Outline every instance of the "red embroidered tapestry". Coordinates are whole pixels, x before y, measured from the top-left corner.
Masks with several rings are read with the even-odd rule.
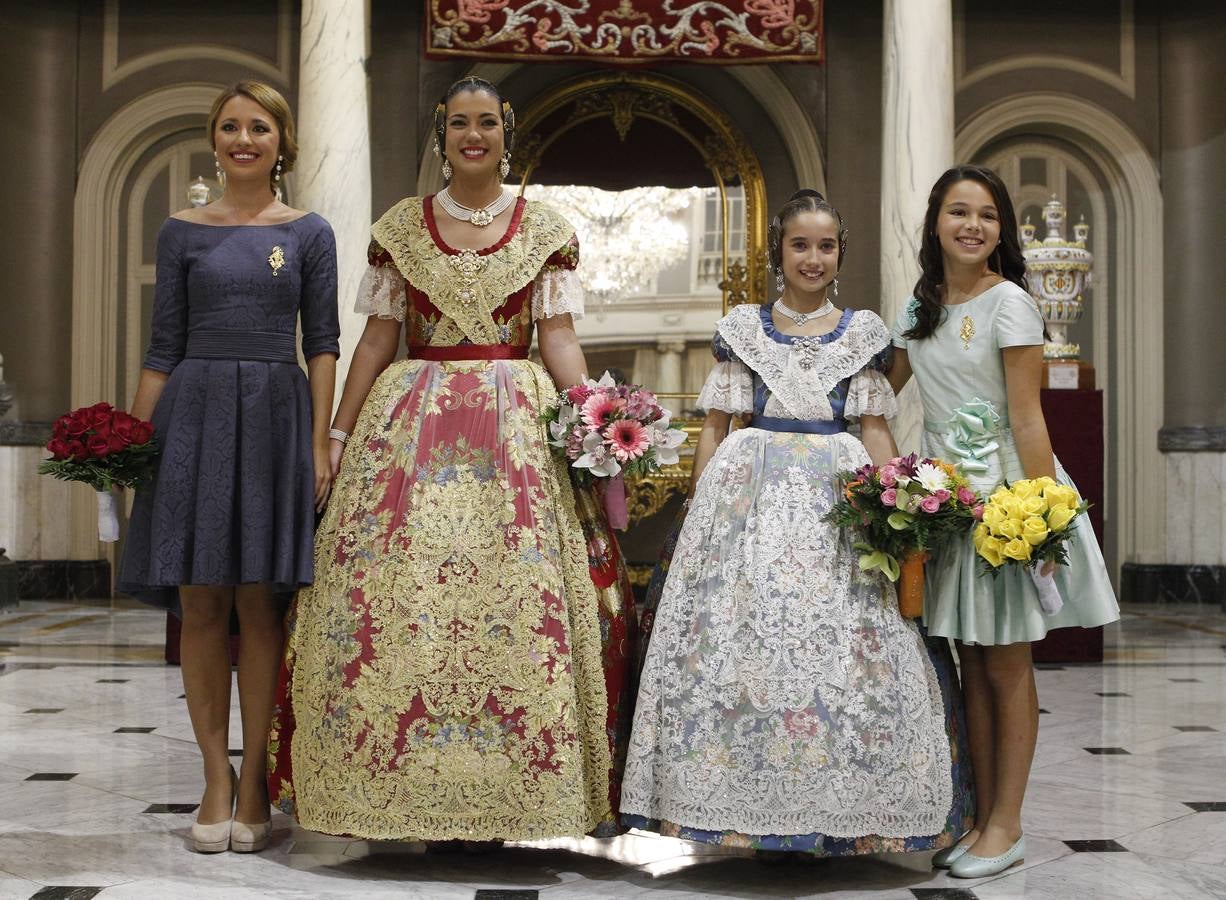
[[[642,64],[656,61],[732,63],[757,62],[821,62],[823,57],[822,0],[613,0],[430,0],[426,5],[426,51],[431,57],[467,56],[487,59],[580,60],[618,64]]]

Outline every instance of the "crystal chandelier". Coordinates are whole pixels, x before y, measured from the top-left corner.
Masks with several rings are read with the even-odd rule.
[[[567,218],[576,230],[580,245],[579,278],[589,295],[605,303],[649,291],[657,274],[686,256],[690,245],[689,230],[678,214],[688,209],[696,192],[692,189],[673,189],[661,187],[641,187],[615,192],[584,186],[558,186],[530,185],[524,193],[528,199],[547,203]]]

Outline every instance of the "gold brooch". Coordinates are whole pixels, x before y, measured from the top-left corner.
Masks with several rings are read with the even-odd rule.
[[[963,350],[969,350],[971,340],[976,333],[974,320],[970,315],[965,315],[962,320],[959,336],[963,342]]]
[[[465,249],[458,254],[448,257],[448,262],[458,277],[460,284],[457,294],[458,299],[465,302],[471,302],[476,298],[478,290],[477,280],[488,264],[488,258],[480,255],[475,250]]]
[[[278,245],[273,247],[268,259],[269,264],[275,277],[279,274],[279,270],[285,265],[285,258],[283,250],[281,246]]]

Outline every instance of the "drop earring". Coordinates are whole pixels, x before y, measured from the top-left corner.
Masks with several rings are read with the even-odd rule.
[[[837,298],[839,291],[838,280],[837,277],[832,280],[833,294]]]
[[[281,178],[281,174],[283,163],[283,156],[279,155],[274,171],[273,180],[275,184],[279,184]]]
[[[442,173],[444,180],[449,182],[452,177],[452,169],[448,159],[444,158],[442,164]]]
[[[224,184],[224,172],[221,166],[217,153],[214,153],[216,178],[219,184]]]
[[[782,269],[776,269],[776,286],[778,295],[781,297],[784,291],[785,283],[784,277]]]
[[[499,167],[499,171],[502,179],[505,180],[508,176],[510,172],[510,158],[511,154],[508,150],[500,160]]]

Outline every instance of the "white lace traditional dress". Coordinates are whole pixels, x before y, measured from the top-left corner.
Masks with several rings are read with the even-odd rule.
[[[915,625],[899,617],[894,590],[878,575],[861,573],[850,538],[823,520],[838,490],[832,475],[870,462],[864,446],[846,430],[849,418],[895,413],[894,395],[877,367],[891,340],[883,322],[872,312],[847,310],[834,331],[819,338],[791,338],[775,331],[768,307],[740,306],[719,322],[713,346],[718,362],[698,400],[702,408],[754,414],[753,424],[726,437],[703,472],[677,544],[647,650],[623,785],[622,814],[685,827],[684,836],[727,843],[729,831],[753,845],[827,853],[826,838],[846,839],[840,853],[875,852],[881,843],[859,837],[896,839],[899,850],[912,838],[943,835],[955,804],[950,747],[939,681]],[[766,835],[804,837],[765,844],[754,839]]]

